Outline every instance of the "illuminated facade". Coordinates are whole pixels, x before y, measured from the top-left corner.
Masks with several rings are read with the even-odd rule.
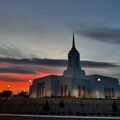
[[[32,85],[30,88],[30,97],[34,98],[39,97],[46,97],[57,96],[68,97],[73,96],[71,97],[88,98],[117,98],[119,97],[120,89],[119,83],[117,79],[109,77],[98,75],[88,75],[90,76],[85,75],[85,71],[81,69],[80,60],[80,55],[75,46],[74,35],[73,36],[73,42],[72,47],[68,54],[68,63],[67,70],[64,71],[62,76],[60,76],[52,75],[40,78],[38,78],[34,80]]]

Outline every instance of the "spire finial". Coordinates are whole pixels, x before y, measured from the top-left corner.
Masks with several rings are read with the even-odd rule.
[[[75,48],[75,44],[74,37],[74,31],[73,34],[73,41],[72,48]]]

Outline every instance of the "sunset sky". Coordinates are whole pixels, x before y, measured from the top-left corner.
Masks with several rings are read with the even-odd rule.
[[[67,61],[67,55],[72,45],[72,36],[74,31],[75,37],[76,47],[80,53],[81,64],[82,68],[86,71],[86,74],[98,74],[110,76],[118,78],[120,80],[120,0],[0,0],[0,91],[8,89],[7,85],[11,85],[9,89],[15,91],[13,92],[18,92],[22,90],[28,90],[30,84],[28,80],[48,75],[53,74],[61,75],[63,70],[66,69]]]

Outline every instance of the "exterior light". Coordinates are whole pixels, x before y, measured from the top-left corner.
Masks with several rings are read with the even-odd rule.
[[[33,80],[29,80],[30,84],[32,81]]]
[[[10,86],[11,85],[6,86],[8,87],[8,91],[10,87]]]
[[[102,81],[100,80],[102,79],[98,78],[98,82]]]
[[[32,80],[29,80],[30,86],[32,84]]]
[[[101,79],[99,78],[98,77],[98,82],[99,88],[100,100],[101,98],[101,83],[100,85],[101,81],[100,83]]]

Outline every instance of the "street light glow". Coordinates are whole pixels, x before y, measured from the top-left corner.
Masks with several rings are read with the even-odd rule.
[[[10,88],[10,85],[7,86],[9,91]]]
[[[98,82],[99,88],[100,100],[101,98],[101,89],[100,85],[101,81],[100,83],[101,79],[99,78],[98,77]]]
[[[98,79],[99,83],[101,80],[99,77]]]
[[[32,80],[30,78],[29,82],[31,86],[32,84]]]
[[[30,83],[32,83],[32,80],[29,80]]]

